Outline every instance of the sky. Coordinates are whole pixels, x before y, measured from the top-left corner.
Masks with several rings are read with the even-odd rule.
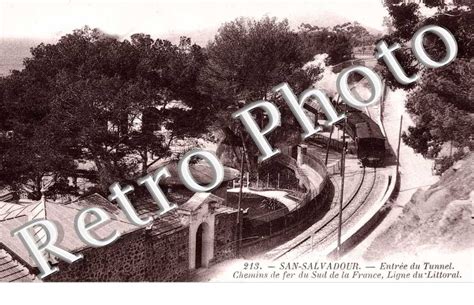
[[[87,25],[99,28],[105,32],[125,38],[134,33],[141,32],[147,33],[154,37],[167,38],[187,34],[193,34],[201,39],[210,39],[221,23],[243,16],[259,18],[265,15],[289,19],[291,25],[295,27],[302,22],[309,22],[316,24],[316,20],[324,24],[340,20],[357,21],[366,26],[379,30],[383,30],[382,21],[386,13],[381,0],[245,0],[238,1],[234,0],[186,0],[123,1],[57,0],[30,1],[18,0],[0,0],[0,38],[21,38],[51,40],[55,40],[74,29]]]

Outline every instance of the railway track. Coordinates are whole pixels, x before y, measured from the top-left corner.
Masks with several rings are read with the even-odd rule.
[[[297,259],[310,251],[321,251],[337,238],[338,219],[339,213],[336,213],[328,219],[323,219],[322,224],[313,230],[306,232],[306,236],[294,245],[286,249],[275,257],[273,257],[273,260],[277,260],[285,258]],[[376,168],[369,168],[363,167],[362,178],[356,190],[343,204],[343,213],[342,226],[343,226],[352,220],[357,213],[365,205],[367,200],[371,195],[377,180],[377,173]],[[339,201],[340,196],[338,183],[335,183],[335,194],[334,201]]]

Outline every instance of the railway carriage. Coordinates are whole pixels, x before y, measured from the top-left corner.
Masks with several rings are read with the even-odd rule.
[[[383,163],[385,156],[385,137],[377,123],[376,123],[364,113],[355,109],[351,109],[347,114],[347,133],[354,139],[356,146],[356,151],[358,157],[364,165],[375,166],[380,165]]]

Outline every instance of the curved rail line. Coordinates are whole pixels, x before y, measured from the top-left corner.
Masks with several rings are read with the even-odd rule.
[[[287,249],[282,253],[272,259],[273,261],[277,260],[293,251],[305,243],[313,238],[314,242],[314,236],[318,233],[322,231],[326,228],[338,218],[339,212],[329,219],[322,224],[318,229],[309,234],[302,240],[293,246]],[[353,202],[359,193],[366,179],[366,168],[364,165],[362,174],[362,178],[360,182],[355,191],[348,200],[343,203],[343,211]],[[370,184],[369,190],[360,204],[356,207],[356,211],[362,206],[365,200],[371,192],[375,183],[376,177],[374,170],[374,177]],[[336,228],[317,242],[324,241],[328,237],[332,235],[337,229]],[[354,211],[342,222],[344,223],[348,221],[355,213]],[[339,189],[338,184],[335,184],[335,188]],[[336,196],[339,198],[340,194]],[[306,253],[306,251],[302,253]]]
[[[355,200],[357,195],[361,194],[359,190],[347,205],[343,207],[343,212],[348,207],[350,203],[354,202],[356,204],[354,209],[343,219],[342,224],[343,225],[351,220],[353,216],[357,213],[366,202],[370,195],[371,195],[377,180],[376,169],[377,168],[373,168],[373,173],[372,178],[368,183],[368,188],[362,195],[361,200]],[[329,238],[333,237],[335,233],[337,233],[337,228],[333,229],[328,233],[327,233],[315,242],[320,245],[324,242],[328,240]],[[296,258],[298,258],[310,251],[313,248],[308,248],[310,249],[305,250],[299,254]],[[314,237],[313,235],[313,243],[314,241]],[[340,214],[338,212],[337,216]]]

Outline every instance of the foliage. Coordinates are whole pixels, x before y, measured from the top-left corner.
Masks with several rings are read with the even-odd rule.
[[[201,74],[201,90],[212,98],[213,112],[216,117],[216,125],[225,130],[229,139],[233,138],[240,139],[242,124],[236,120],[229,120],[230,114],[248,103],[260,100],[272,100],[282,106],[283,102],[276,99],[271,92],[271,88],[283,82],[287,82],[297,92],[304,90],[316,80],[321,72],[318,68],[312,69],[303,69],[304,64],[311,59],[305,51],[301,37],[290,29],[287,20],[279,21],[274,18],[266,17],[260,20],[254,20],[242,18],[224,24],[219,30],[213,41],[207,46],[207,53],[208,61]],[[238,144],[234,141],[233,145],[245,145],[248,159],[254,166],[258,152],[245,132],[245,138]],[[271,140],[290,139],[282,134],[291,130],[299,130],[298,127],[290,128],[283,128],[296,123],[287,119],[282,121],[284,126],[271,134]],[[261,112],[256,112],[256,120],[263,126],[267,120]],[[279,107],[283,118],[290,118],[288,107]]]
[[[266,198],[264,199],[263,199],[260,205],[260,208],[263,209],[271,211],[275,211],[281,209],[281,204],[277,199],[273,198]]]
[[[403,136],[404,141],[418,152],[428,157],[437,157],[443,144],[448,141],[458,148],[468,147],[472,150],[474,124],[473,109],[473,83],[474,75],[472,67],[473,47],[473,15],[471,7],[467,7],[457,2],[448,6],[444,1],[423,1],[427,7],[436,8],[437,12],[433,16],[425,17],[420,13],[420,5],[412,2],[408,3],[398,0],[386,0],[385,4],[391,17],[391,23],[394,27],[394,32],[382,38],[390,45],[397,42],[404,47],[416,30],[425,25],[434,24],[448,29],[455,36],[458,46],[458,52],[456,60],[444,67],[436,69],[427,69],[417,62],[410,49],[406,48],[401,49],[396,52],[397,58],[408,75],[418,73],[420,77],[418,81],[409,85],[402,85],[397,82],[383,63],[381,72],[387,84],[392,88],[401,88],[410,90],[406,106],[409,113],[413,115],[416,125],[410,128]],[[436,35],[426,35],[424,46],[428,54],[435,60],[441,59],[445,54],[445,46]]]
[[[314,26],[309,24],[301,24],[299,33],[305,44],[305,49],[311,59],[316,54],[326,53],[328,56],[326,64],[330,65],[334,65],[350,59],[353,57],[352,48],[359,47],[372,46],[378,37],[372,34],[365,28],[356,22],[352,23],[348,22],[343,24],[335,26],[331,28]]]
[[[195,89],[199,72],[205,59],[202,49],[186,38],[182,38],[179,44],[175,45],[165,40],[152,40],[149,35],[139,34],[132,35],[130,40],[120,41],[97,30],[86,27],[62,37],[56,44],[41,44],[31,50],[32,57],[25,59],[25,69],[14,73],[1,81],[1,106],[5,111],[2,129],[14,131],[11,139],[2,138],[0,148],[2,152],[0,181],[18,189],[33,180],[32,197],[38,197],[43,179],[56,181],[50,190],[56,189],[60,192],[71,193],[70,189],[57,182],[67,183],[67,177],[87,177],[97,184],[101,192],[105,193],[110,183],[135,177],[139,169],[143,175],[151,164],[170,155],[170,145],[173,140],[195,135],[205,130],[207,107],[206,98]],[[90,167],[86,171],[78,167],[78,161],[84,161]],[[202,120],[190,122],[194,115],[202,115]]]
[[[40,198],[44,182],[48,184],[49,194],[75,193],[77,189],[76,178],[85,178],[97,185],[98,191],[105,193],[109,185],[116,181],[132,179],[139,173],[143,175],[152,164],[171,155],[170,147],[173,142],[203,134],[210,126],[224,130],[233,149],[245,144],[251,164],[255,161],[258,153],[248,137],[240,138],[241,123],[236,120],[229,120],[230,114],[247,103],[262,99],[276,101],[285,120],[282,127],[270,136],[272,143],[277,144],[278,140],[291,141],[299,138],[299,129],[282,100],[272,95],[271,88],[282,82],[288,82],[297,94],[318,80],[321,71],[319,67],[302,68],[319,51],[330,53],[332,61],[338,62],[350,56],[350,46],[364,45],[368,32],[357,23],[349,23],[315,32],[315,28],[299,33],[290,30],[288,22],[267,17],[260,20],[238,19],[223,25],[212,42],[204,49],[192,43],[190,39],[183,37],[177,45],[142,34],[135,34],[123,41],[93,28],[85,27],[63,37],[55,44],[41,44],[31,49],[31,57],[24,60],[24,69],[0,80],[0,183],[28,193],[34,198]],[[265,115],[257,112],[258,122],[263,126],[266,122]],[[324,51],[319,44],[326,44]],[[310,44],[303,43],[309,37]]]
[[[328,56],[326,64],[332,65],[351,59],[352,55],[352,46],[348,35],[341,30],[336,31],[326,28],[322,28],[303,23],[300,27],[300,35],[305,44],[305,50],[309,59],[316,54],[326,53]]]

